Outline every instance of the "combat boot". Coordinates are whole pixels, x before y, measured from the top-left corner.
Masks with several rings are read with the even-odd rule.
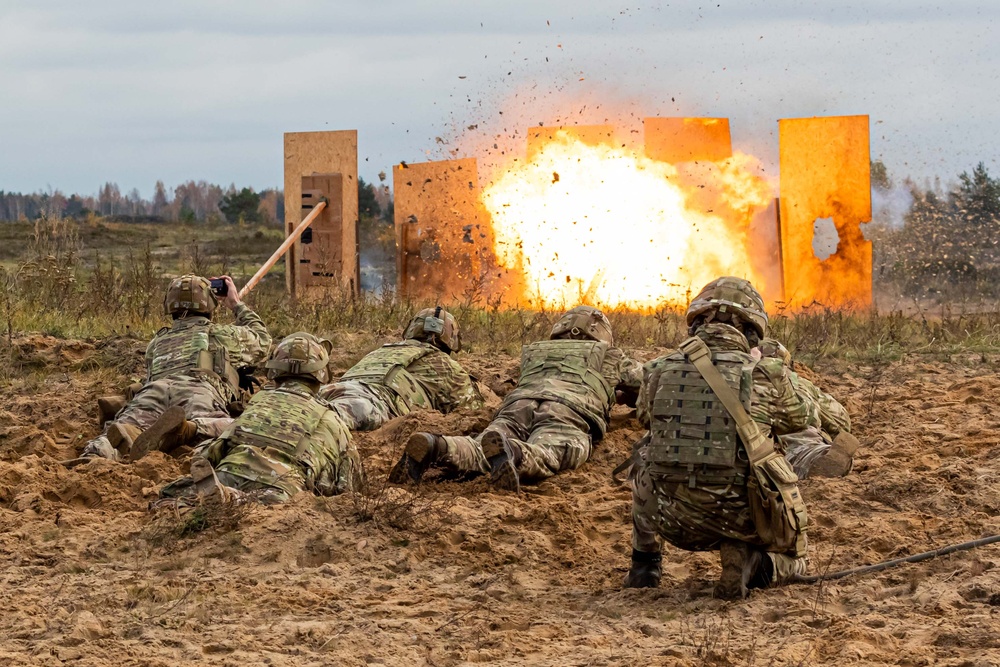
[[[126,399],[122,396],[106,396],[97,398],[97,415],[99,428],[103,429],[106,423],[112,421],[117,414],[126,406]]]
[[[183,408],[175,406],[168,409],[147,429],[135,439],[131,450],[130,461],[137,461],[151,451],[157,451],[169,452],[180,446],[188,444],[195,440],[197,433],[197,427],[194,422],[186,420]]]
[[[853,469],[853,456],[860,446],[860,442],[850,433],[843,431],[834,439],[831,449],[810,467],[809,477],[840,477],[845,476]]]
[[[120,457],[126,459],[128,458],[135,439],[141,435],[142,429],[136,425],[118,422],[112,422],[107,431],[107,438],[112,448],[117,451]]]
[[[644,552],[633,549],[631,567],[624,581],[624,588],[656,588],[661,580],[661,562],[662,558],[660,552]]]
[[[192,493],[202,501],[214,498],[225,501],[230,499],[230,490],[220,482],[212,465],[208,460],[200,456],[194,456],[190,464],[190,475],[193,481]]]
[[[745,599],[749,594],[748,585],[758,570],[762,561],[763,553],[755,549],[749,544],[745,542],[732,540],[724,540],[720,547],[720,555],[722,563],[722,572],[720,579],[715,588],[713,596],[720,599],[729,600]]]
[[[442,437],[434,434],[422,432],[416,432],[410,436],[401,458],[389,473],[389,482],[395,484],[405,484],[408,480],[418,484],[426,470],[441,457],[446,450],[446,443]]]
[[[493,488],[517,492],[520,490],[519,476],[517,470],[523,460],[523,453],[519,445],[510,441],[501,433],[497,431],[487,431],[483,436],[481,441],[482,451],[489,465],[490,483]]]

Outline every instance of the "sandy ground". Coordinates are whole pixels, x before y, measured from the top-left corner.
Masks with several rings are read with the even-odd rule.
[[[628,410],[616,411],[610,433],[586,466],[518,494],[491,493],[483,482],[438,481],[411,490],[386,487],[380,482],[407,434],[418,427],[471,433],[486,423],[489,412],[410,416],[358,438],[372,481],[368,495],[323,499],[301,495],[285,507],[256,507],[237,517],[206,513],[207,529],[169,513],[150,514],[146,509],[160,485],[185,471],[183,462],[155,452],[134,466],[98,461],[68,471],[59,464],[96,432],[93,400],[138,367],[142,345],[139,341],[63,341],[37,336],[18,339],[0,411],[0,665],[462,665],[476,663],[511,665],[1000,665],[1000,545],[841,582],[759,591],[740,604],[711,599],[718,556],[665,549],[663,582],[658,590],[620,590],[629,562],[629,492],[611,482],[610,473],[641,432]],[[807,480],[801,485],[813,520],[811,569],[832,571],[1000,532],[999,418],[1000,384],[993,362],[968,354],[944,362],[911,358],[882,367],[822,366],[812,375],[847,404],[863,444],[854,473],[841,480]],[[500,396],[509,389],[515,359],[480,356],[465,361]]]

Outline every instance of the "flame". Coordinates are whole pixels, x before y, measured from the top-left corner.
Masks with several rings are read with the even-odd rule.
[[[501,171],[483,190],[482,201],[492,218],[498,264],[524,277],[524,298],[537,305],[560,308],[584,302],[604,307],[648,309],[664,305],[684,306],[702,285],[722,275],[744,276],[763,288],[753,270],[747,244],[747,228],[751,217],[771,203],[774,187],[754,172],[758,165],[752,156],[739,155],[720,163],[692,163],[678,167],[650,159],[628,148],[608,144],[588,145],[559,130],[526,161],[517,161]]]

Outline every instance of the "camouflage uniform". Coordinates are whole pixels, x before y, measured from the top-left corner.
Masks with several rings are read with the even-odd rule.
[[[815,462],[821,459],[831,448],[834,439],[842,432],[850,433],[851,421],[846,409],[830,395],[822,391],[812,382],[788,369],[788,375],[795,393],[801,404],[807,407],[807,415],[804,420],[797,414],[792,423],[775,424],[774,433],[784,450],[786,458],[801,478],[807,477]],[[765,339],[759,347],[763,356],[758,366],[768,369],[775,365],[790,367],[790,356],[784,346],[772,339]],[[762,386],[760,393],[761,401],[770,403],[773,393]],[[805,428],[794,428],[805,421]]]
[[[216,437],[232,422],[226,407],[237,395],[239,382],[234,368],[257,365],[266,358],[272,340],[259,316],[245,304],[241,303],[233,310],[238,324],[225,325],[212,322],[208,317],[199,315],[176,318],[171,327],[162,328],[149,344],[146,351],[147,378],[142,388],[115,418],[115,422],[146,430],[168,407],[182,406],[187,417],[197,424],[199,437]],[[120,455],[107,439],[107,431],[113,422],[107,422],[102,435],[87,443],[83,456],[100,456],[119,461]]]
[[[607,431],[611,408],[616,402],[616,390],[636,392],[641,384],[641,365],[625,356],[621,350],[601,341],[561,339],[535,342],[523,348],[521,375],[517,387],[506,397],[487,429],[477,436],[445,436],[446,450],[439,455],[436,464],[456,471],[489,473],[490,467],[483,452],[482,439],[491,432],[498,433],[521,450],[522,457],[515,464],[518,478],[539,482],[562,471],[578,468],[590,458],[594,441],[601,440]]]
[[[176,481],[161,490],[161,497],[172,498],[218,492],[226,496],[241,492],[254,492],[255,498],[267,503],[282,502],[304,490],[323,495],[334,495],[359,488],[361,474],[361,463],[349,430],[329,404],[316,396],[321,384],[329,380],[329,354],[331,343],[304,332],[297,332],[282,340],[267,363],[268,375],[277,385],[256,393],[240,416],[217,438],[203,447],[192,460],[192,476]]]
[[[351,430],[368,431],[379,428],[388,421],[417,409],[436,410],[446,413],[462,408],[479,409],[483,404],[483,400],[468,373],[444,351],[431,343],[411,339],[385,345],[367,355],[336,382],[320,388],[320,397],[328,401]]]
[[[233,489],[258,492],[266,502],[283,502],[303,490],[322,495],[334,495],[358,488],[361,472],[361,462],[347,427],[329,405],[315,396],[315,389],[304,382],[292,380],[256,393],[243,413],[217,438],[209,443],[200,454],[212,464],[221,483]],[[162,489],[161,496],[168,497],[182,495],[191,483],[189,478],[183,478]]]
[[[692,551],[718,550],[722,539],[738,540],[764,548],[770,546],[761,540],[751,517],[746,485],[717,485],[700,483],[694,488],[685,481],[666,482],[651,472],[647,460],[647,449],[643,449],[632,478],[633,496],[633,549],[642,552],[659,552],[658,534],[675,546]],[[805,427],[810,408],[793,391],[788,372],[780,359],[764,368],[757,364],[753,366],[750,415],[766,432],[778,424],[792,429]],[[751,366],[750,349],[744,336],[733,327],[723,324],[708,324],[695,332],[715,352],[738,352],[746,355],[747,365]],[[646,365],[646,377],[638,403],[640,420],[648,429],[652,404],[650,392],[657,389],[647,381],[671,356],[657,359]],[[805,571],[804,549],[802,554],[770,553],[780,579]]]

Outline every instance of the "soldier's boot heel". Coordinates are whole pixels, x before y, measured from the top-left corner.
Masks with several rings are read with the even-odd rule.
[[[523,455],[519,446],[511,442],[501,433],[494,431],[487,431],[482,438],[481,446],[490,470],[490,483],[493,488],[517,492],[520,492],[520,482],[517,469]]]
[[[97,415],[99,428],[103,428],[107,422],[112,421],[117,414],[126,406],[126,399],[122,396],[107,396],[97,398]]]
[[[193,481],[193,492],[203,501],[216,496],[222,502],[229,498],[228,490],[219,480],[211,463],[203,457],[194,456],[190,464],[190,475]]]
[[[761,553],[755,550],[746,542],[728,540],[723,542],[720,547],[720,556],[722,564],[722,573],[713,593],[714,598],[729,600],[736,600],[745,599],[749,594],[748,583],[755,572],[761,560]]]
[[[661,554],[657,552],[641,552],[633,549],[631,567],[624,581],[624,588],[654,588],[658,586],[661,578]]]
[[[107,434],[107,438],[111,446],[117,453],[118,458],[113,460],[128,459],[135,440],[141,435],[142,429],[136,425],[118,422],[114,422],[108,427]]]
[[[390,472],[389,481],[394,484],[403,484],[409,481],[419,483],[424,473],[444,452],[446,445],[443,439],[437,435],[421,432],[415,432],[409,439],[402,456]]]
[[[197,431],[195,423],[186,420],[183,408],[175,406],[166,410],[152,425],[136,438],[131,449],[130,461],[137,461],[151,451],[161,451],[168,452],[195,439]]]

